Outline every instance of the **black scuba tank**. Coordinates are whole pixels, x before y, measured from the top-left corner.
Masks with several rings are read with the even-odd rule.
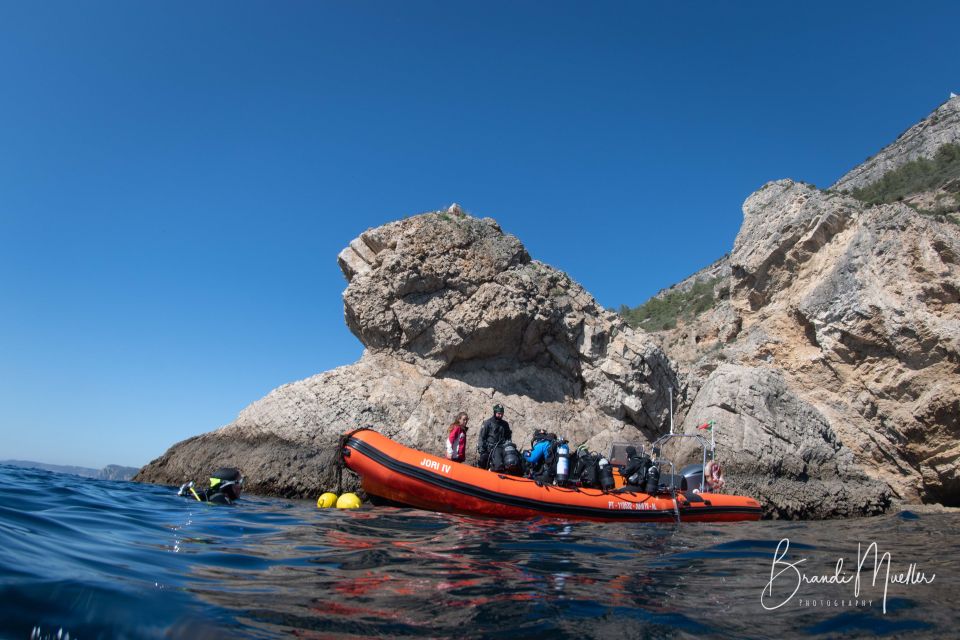
[[[658,491],[660,476],[660,470],[656,464],[651,464],[648,468],[646,476],[646,483],[645,492],[651,495],[655,495]]]
[[[600,485],[602,490],[607,491],[612,490],[615,486],[612,467],[605,457],[601,457],[598,464],[599,473],[598,473]]]
[[[515,445],[510,441],[508,441],[503,444],[503,466],[506,473],[513,475],[519,475],[521,471],[520,457]]]

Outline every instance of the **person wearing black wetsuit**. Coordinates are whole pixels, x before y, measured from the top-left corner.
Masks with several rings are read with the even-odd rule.
[[[496,404],[493,408],[493,417],[487,419],[483,424],[480,431],[478,443],[478,457],[477,466],[483,469],[488,469],[491,462],[491,457],[495,450],[505,442],[512,439],[512,433],[508,422],[503,419],[504,409],[502,405]]]
[[[221,468],[212,473],[210,479],[210,485],[208,489],[196,488],[193,480],[181,486],[178,492],[180,496],[192,497],[198,501],[219,504],[233,504],[241,495],[244,482],[243,476],[237,468]]]

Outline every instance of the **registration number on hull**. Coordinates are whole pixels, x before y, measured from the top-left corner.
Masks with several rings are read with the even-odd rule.
[[[658,509],[657,505],[653,503],[641,502],[637,503],[624,501],[608,501],[608,510],[656,510]]]

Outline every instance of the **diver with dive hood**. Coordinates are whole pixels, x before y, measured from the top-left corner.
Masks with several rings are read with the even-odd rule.
[[[193,481],[189,481],[181,486],[178,492],[178,496],[194,497],[197,501],[218,504],[232,504],[239,499],[243,489],[244,477],[238,469],[224,467],[216,470],[209,478],[210,485],[209,489],[198,489]]]
[[[503,447],[504,443],[512,439],[512,433],[508,422],[503,419],[504,407],[499,403],[493,406],[493,416],[484,422],[480,431],[478,443],[478,455],[477,466],[483,469],[491,468],[491,456],[497,454],[499,465],[493,466],[502,466]]]

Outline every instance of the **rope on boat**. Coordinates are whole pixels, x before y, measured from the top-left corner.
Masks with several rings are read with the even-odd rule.
[[[342,495],[342,478],[344,466],[344,458],[343,453],[347,440],[359,431],[372,428],[369,425],[356,428],[348,432],[339,438],[335,455],[335,467],[334,471],[337,487],[337,496]]]

